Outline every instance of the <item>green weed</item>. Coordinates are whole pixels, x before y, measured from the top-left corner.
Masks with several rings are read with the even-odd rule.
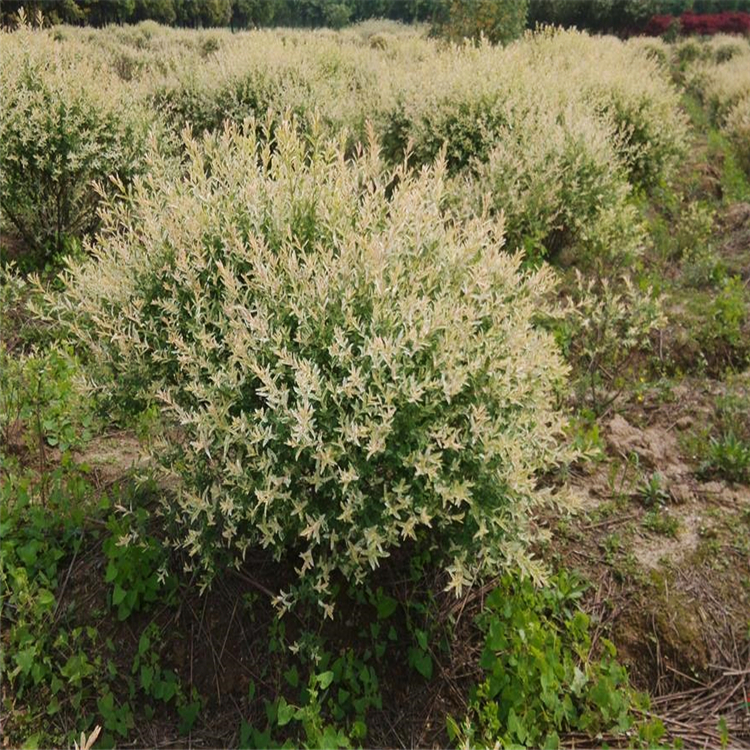
[[[732,482],[750,482],[750,441],[739,438],[732,431],[717,437],[710,438],[706,457],[701,467],[701,471],[705,475],[720,477]]]
[[[616,660],[614,646],[604,638],[601,642],[602,655],[594,658],[589,632],[590,620],[577,606],[583,591],[578,581],[562,573],[556,576],[548,587],[538,589],[529,580],[520,582],[507,576],[487,600],[477,622],[486,636],[481,661],[486,678],[472,691],[468,713],[461,722],[448,718],[448,732],[452,740],[461,746],[540,747],[558,747],[562,733],[574,731],[625,733],[634,725],[631,708],[639,699],[629,688],[627,672]]]

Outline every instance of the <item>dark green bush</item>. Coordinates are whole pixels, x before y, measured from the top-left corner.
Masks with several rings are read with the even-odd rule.
[[[468,714],[460,725],[452,719],[448,720],[448,735],[462,747],[558,747],[562,733],[581,731],[593,736],[602,731],[623,733],[633,726],[631,707],[637,697],[629,687],[627,672],[616,660],[614,646],[605,639],[601,640],[601,656],[593,655],[589,617],[577,608],[583,589],[568,575],[561,573],[555,577],[548,588],[538,589],[530,580],[522,581],[508,575],[487,598],[478,622],[486,637],[480,663],[487,677],[472,692]]]

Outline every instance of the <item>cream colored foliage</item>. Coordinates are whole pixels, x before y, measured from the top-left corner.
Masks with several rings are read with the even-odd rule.
[[[709,107],[717,125],[733,142],[746,170],[750,172],[750,45],[744,40],[729,36],[721,35],[705,43],[706,48],[712,51],[715,58],[720,58],[722,50],[731,53],[722,61],[700,59],[688,68],[686,75],[687,84]]]
[[[103,30],[63,28],[64,41],[53,44],[76,50],[75,55],[115,72],[132,91],[154,102],[162,113],[197,126],[219,127],[224,116],[240,122],[246,116],[263,116],[268,108],[277,113],[290,109],[303,118],[314,110],[333,131],[346,125],[356,137],[363,138],[365,121],[372,120],[379,138],[405,135],[425,162],[434,158],[447,137],[449,164],[453,148],[461,150],[466,144],[449,142],[467,138],[454,122],[462,113],[476,121],[476,135],[489,135],[488,146],[507,127],[519,128],[529,107],[550,107],[556,112],[575,106],[615,127],[620,136],[614,142],[627,162],[642,171],[650,160],[655,170],[668,169],[684,146],[685,128],[678,106],[678,94],[657,62],[643,55],[637,45],[624,43],[612,37],[593,37],[574,31],[545,30],[505,47],[456,47],[425,38],[423,29],[371,22],[341,32],[282,30],[194,32],[161,28],[153,24]],[[387,35],[383,43],[372,44],[373,34]],[[400,122],[407,130],[402,134],[392,132]]]
[[[166,501],[165,513],[179,524],[173,540],[209,578],[219,560],[239,561],[250,543],[271,548],[278,557],[301,550],[300,574],[326,606],[334,570],[357,582],[407,539],[427,534],[444,552],[453,588],[460,590],[470,577],[524,559],[532,510],[553,500],[551,493],[537,489],[535,474],[567,458],[559,440],[565,419],[555,407],[555,391],[567,374],[551,336],[533,325],[553,284],[549,269],[523,273],[519,256],[504,252],[495,224],[476,219],[454,226],[444,214],[444,164],[417,174],[385,172],[373,145],[354,162],[346,162],[341,145],[314,135],[302,141],[288,121],[277,128],[272,150],[265,132],[228,130],[202,142],[186,140],[189,159],[183,179],[175,182],[167,165],[155,163],[151,178],[136,185],[131,208],[110,208],[106,230],[90,262],[71,266],[59,315],[71,319],[101,368],[99,388],[117,398],[158,405],[169,426],[154,456],[184,481],[178,498]]]
[[[725,125],[725,131],[730,139],[732,140],[745,168],[746,172],[750,173],[750,89],[732,108],[727,115]]]
[[[546,255],[565,249],[572,251],[581,266],[595,259],[609,264],[626,262],[641,251],[645,234],[636,210],[631,201],[631,187],[626,178],[624,167],[618,164],[616,137],[608,127],[590,116],[585,110],[572,104],[563,111],[539,104],[529,109],[513,138],[499,138],[484,162],[478,162],[472,175],[459,175],[451,186],[464,214],[481,213],[483,206],[503,215],[510,249],[524,248],[528,254]]]
[[[750,95],[750,45],[745,45],[743,52],[722,63],[704,62],[696,64],[688,73],[688,82],[716,112],[720,120],[723,120],[732,108],[740,101]]]

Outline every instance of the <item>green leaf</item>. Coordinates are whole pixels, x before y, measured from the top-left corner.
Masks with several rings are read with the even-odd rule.
[[[140,679],[142,688],[147,691],[149,690],[152,684],[154,675],[154,667],[143,665],[145,666],[141,666],[140,673]]]
[[[33,665],[36,650],[36,646],[33,645],[28,648],[22,650],[17,653],[14,658],[21,671],[21,673],[25,675],[29,673]]]
[[[355,720],[352,726],[351,733],[352,737],[358,739],[364,739],[367,734],[367,727],[365,723],[361,720]]]
[[[590,691],[589,695],[592,701],[602,710],[607,709],[610,705],[611,686],[607,682],[605,679],[601,678],[599,680]]]
[[[166,703],[168,703],[176,693],[177,687],[176,682],[170,680],[166,680],[160,682],[161,690],[161,699]]]
[[[40,732],[29,737],[28,737],[21,747],[24,750],[37,750],[39,747],[39,743],[42,736]]]
[[[248,748],[250,745],[250,740],[252,736],[253,732],[253,726],[249,723],[242,720],[240,730],[240,737],[239,748]]]
[[[433,672],[433,664],[431,656],[423,650],[411,647],[409,651],[409,660],[412,666],[424,677],[429,680],[432,676]]]
[[[574,668],[574,675],[573,679],[571,683],[571,689],[574,694],[579,695],[582,689],[588,682],[588,678],[584,672],[576,666]]]
[[[446,726],[449,738],[451,742],[455,742],[459,738],[460,734],[460,729],[456,721],[450,716],[446,716]]]
[[[24,564],[28,567],[32,566],[36,562],[39,549],[41,548],[40,542],[36,540],[32,540],[17,549],[17,554]]]
[[[491,621],[488,634],[486,640],[486,647],[492,651],[499,651],[503,649],[507,643],[504,631],[503,625],[499,619],[496,618]]]
[[[179,709],[180,720],[181,719],[178,730],[180,734],[187,734],[192,728],[200,710],[200,701],[193,701]]]
[[[295,665],[288,670],[284,673],[284,677],[291,687],[296,688],[299,684],[299,673]]]
[[[513,708],[510,708],[508,715],[508,729],[515,734],[521,743],[525,741],[527,734],[526,730],[523,724],[517,716]]]
[[[323,690],[327,689],[330,685],[334,679],[334,675],[333,671],[327,671],[322,673],[317,676],[317,680]]]
[[[55,596],[48,590],[43,588],[39,590],[38,597],[38,602],[41,607],[45,609],[50,609],[54,606],[55,602]]]
[[[114,709],[114,698],[111,692],[108,692],[98,699],[97,704],[100,713],[104,719],[111,717]]]
[[[391,616],[397,607],[397,600],[387,595],[382,594],[378,596],[377,605],[377,615],[379,619],[385,619]]]
[[[113,605],[118,605],[126,598],[127,592],[119,585],[121,584],[116,584],[113,593],[112,597],[112,601]]]
[[[294,716],[296,711],[295,707],[287,703],[283,697],[279,699],[277,711],[277,722],[280,727],[284,726],[290,722]]]
[[[272,725],[276,723],[278,710],[278,706],[276,702],[271,702],[267,700],[264,700],[264,703],[266,714],[268,724]]]

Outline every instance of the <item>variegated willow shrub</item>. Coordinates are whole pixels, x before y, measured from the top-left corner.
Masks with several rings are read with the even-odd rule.
[[[359,582],[396,548],[411,540],[437,548],[445,561],[448,587],[459,591],[477,575],[520,563],[536,574],[536,565],[527,554],[532,509],[557,500],[553,491],[538,487],[536,476],[570,457],[559,437],[566,421],[555,403],[567,372],[551,335],[536,324],[549,311],[550,269],[524,271],[521,257],[503,249],[500,225],[476,219],[455,224],[444,210],[446,182],[444,161],[418,172],[385,169],[374,144],[347,161],[342,139],[329,141],[315,128],[303,138],[287,120],[271,136],[252,125],[184,142],[188,161],[179,180],[172,165],[155,159],[150,177],[136,182],[129,202],[108,205],[103,231],[89,261],[70,263],[58,312],[89,350],[98,369],[97,388],[137,410],[158,406],[166,427],[153,452],[164,471],[181,478],[179,493],[163,502],[172,541],[207,581],[227,564],[239,565],[248,549],[261,544],[277,556],[298,559],[299,584],[278,595],[282,606],[311,591],[330,615],[336,581]]]
[[[146,118],[137,103],[123,91],[105,66],[95,64],[66,43],[55,42],[49,33],[24,28],[14,33],[1,33],[2,63],[0,67],[0,211],[3,229],[22,237],[34,258],[19,258],[23,264],[43,262],[68,244],[93,231],[98,223],[97,208],[99,197],[94,181],[104,183],[111,179],[127,183],[141,167],[146,138]]]
[[[249,31],[239,35],[239,42],[232,38],[210,59],[197,64],[194,56],[188,54],[174,72],[156,78],[149,96],[154,108],[163,114],[168,123],[178,130],[190,125],[195,132],[220,131],[227,120],[240,124],[248,117],[262,118],[269,112],[276,118],[288,111],[294,112],[301,126],[316,120],[334,134],[345,128],[351,133],[351,141],[364,139],[366,120],[382,107],[389,90],[390,68],[409,62],[392,60],[392,52],[366,46],[363,39],[353,32]]]
[[[746,173],[750,175],[750,92],[736,103],[729,112],[725,122],[724,129],[727,135],[732,142],[741,161],[742,166]]]
[[[468,216],[488,210],[492,215],[503,214],[508,247],[523,248],[528,258],[572,259],[580,268],[605,263],[611,271],[613,266],[626,264],[641,252],[645,239],[645,230],[633,201],[626,168],[618,156],[616,145],[617,136],[612,125],[593,119],[579,107],[570,106],[565,110],[528,103],[522,127],[512,128],[495,142],[486,161],[476,161],[470,174],[459,174],[451,185],[459,214]]]
[[[685,73],[688,86],[708,108],[714,123],[732,142],[747,173],[750,174],[750,45],[735,39],[732,46],[732,54],[719,55],[720,51],[729,47],[729,41],[718,42],[713,45],[715,62],[711,61],[697,63]],[[712,45],[706,44],[706,48],[712,50]]]
[[[372,122],[387,160],[396,165],[408,154],[411,164],[430,164],[445,146],[448,166],[452,174],[488,157],[494,142],[524,128],[528,107],[548,107],[561,116],[570,105],[585,112],[591,120],[604,122],[612,133],[612,143],[632,182],[648,187],[667,176],[686,146],[686,125],[679,108],[679,97],[665,69],[638,49],[613,38],[595,38],[578,32],[545,29],[505,47],[440,44],[415,32],[393,33],[388,45],[370,44],[366,34],[351,30],[344,32],[256,31],[218,37],[218,50],[205,59],[197,45],[181,37],[185,32],[163,31],[160,50],[170,64],[167,71],[154,76],[148,95],[152,108],[162,113],[172,127],[192,126],[196,132],[220,130],[226,119],[240,123],[247,117],[263,117],[269,110],[277,115],[291,109],[301,122],[310,123],[317,115],[332,133],[348,128],[352,144],[365,136],[365,122]]]

